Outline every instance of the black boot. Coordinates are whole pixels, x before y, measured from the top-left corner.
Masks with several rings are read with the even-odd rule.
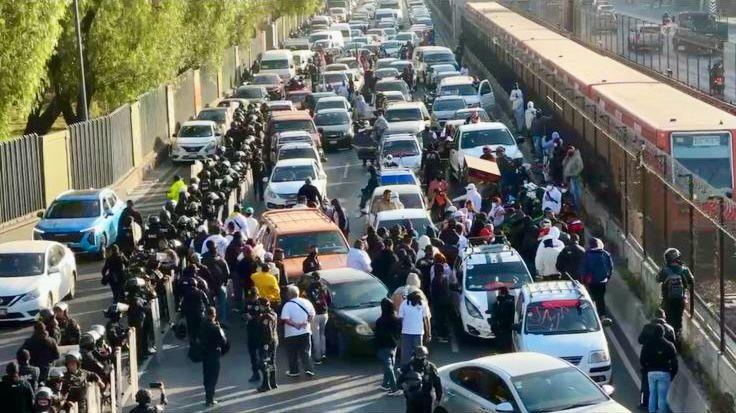
[[[271,390],[271,388],[268,377],[269,377],[269,374],[264,372],[263,374],[263,378],[261,386],[256,390],[259,392],[266,392],[270,390]]]
[[[249,380],[249,382],[256,382],[260,380],[261,379],[258,371],[254,371],[252,375]]]
[[[271,389],[275,389],[279,387],[277,386],[276,381],[276,375],[275,371],[272,371],[268,373],[268,377],[269,385]]]

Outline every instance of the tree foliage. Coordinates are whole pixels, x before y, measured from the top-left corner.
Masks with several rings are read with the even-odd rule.
[[[0,97],[0,136],[7,136],[10,117],[23,118],[30,112],[46,80],[46,64],[52,54],[60,33],[59,21],[64,14],[66,6],[64,0],[0,0]]]

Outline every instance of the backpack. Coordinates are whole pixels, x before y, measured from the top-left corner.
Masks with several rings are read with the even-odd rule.
[[[412,399],[417,399],[421,397],[424,380],[423,375],[419,372],[413,370],[405,375],[402,385],[404,391],[407,398]]]
[[[685,297],[685,288],[683,278],[681,272],[676,272],[670,268],[665,269],[667,276],[664,282],[665,286],[665,290],[667,293],[667,298],[681,298]]]

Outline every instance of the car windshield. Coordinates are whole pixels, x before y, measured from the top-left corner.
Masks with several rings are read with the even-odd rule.
[[[348,122],[348,116],[346,112],[332,112],[326,113],[318,113],[315,117],[315,123],[319,126],[331,126],[347,124]]]
[[[380,79],[387,78],[395,78],[399,76],[400,72],[395,68],[383,68],[376,71],[375,76]]]
[[[440,95],[448,95],[471,96],[476,95],[477,91],[474,85],[470,83],[463,83],[465,84],[447,85],[442,87]]]
[[[441,99],[435,100],[432,106],[432,111],[453,111],[453,112],[466,107],[464,100],[461,98],[456,99]]]
[[[417,185],[419,184],[416,179],[414,175],[410,174],[405,174],[395,175],[381,175],[380,179],[380,183],[382,186],[389,185],[401,185],[406,184],[413,185]]]
[[[209,125],[186,125],[182,126],[179,132],[179,136],[184,138],[189,137],[209,137],[213,135],[212,127]]]
[[[398,41],[386,41],[381,44],[382,49],[399,48],[402,46],[402,43]]]
[[[65,219],[88,218],[100,216],[100,204],[98,200],[58,200],[53,202],[45,214],[45,218],[50,219]]]
[[[517,288],[532,281],[529,274],[522,261],[516,262],[500,262],[484,264],[467,264],[465,276],[465,288],[470,291],[495,291],[502,287]]]
[[[317,246],[320,255],[329,254],[346,254],[348,251],[348,247],[344,238],[339,230],[315,232],[309,232],[297,234],[280,235],[277,240],[277,248],[283,249],[286,258],[298,257],[308,255],[309,247],[313,245]]]
[[[383,145],[382,153],[384,157],[389,154],[394,157],[415,156],[419,155],[419,149],[416,142],[412,140],[404,140],[400,140],[386,141]]]
[[[417,121],[423,121],[422,111],[418,108],[395,108],[393,109],[388,109],[385,117],[388,122]]]
[[[324,109],[346,109],[345,101],[341,100],[327,100],[321,99],[316,105],[316,111],[318,112]]]
[[[439,62],[454,62],[455,59],[453,53],[445,53],[441,52],[439,53],[431,53],[429,54],[425,53],[423,57],[423,61],[428,64],[431,64]]]
[[[373,279],[346,282],[330,285],[328,288],[332,297],[331,307],[338,309],[354,308],[380,305],[381,301],[388,296],[388,291],[386,287],[378,281]]]
[[[310,178],[315,179],[315,171],[313,166],[309,165],[294,165],[292,166],[279,166],[274,169],[271,181],[274,182],[281,182],[302,181],[309,177]]]
[[[409,224],[413,228],[418,230],[422,230],[428,226],[434,227],[428,218],[420,217],[422,218],[409,218],[385,220],[381,220],[377,222],[375,227],[378,228],[382,227],[387,228],[391,228],[396,225],[400,225],[407,229]]]
[[[270,85],[277,84],[281,81],[278,75],[272,75],[264,74],[262,75],[256,75],[253,79],[252,83],[258,85]]]
[[[705,133],[701,134],[691,133],[672,133],[672,155],[682,165],[717,189],[732,189],[731,162],[731,146],[729,133]]]
[[[458,111],[453,115],[453,119],[458,120],[464,120],[471,116],[473,112],[477,113],[481,122],[490,122],[491,120],[487,112],[483,109],[473,111],[467,110],[462,110]]]
[[[29,276],[34,276],[43,274],[44,270],[44,253],[0,253],[0,278],[5,278]]]
[[[375,92],[392,91],[404,92],[407,88],[403,81],[399,81],[395,82],[379,82],[375,88]]]
[[[265,97],[268,94],[262,88],[256,87],[241,87],[236,90],[234,97],[238,98],[253,99],[257,99]]]
[[[538,413],[564,411],[576,407],[591,406],[605,402],[609,400],[597,385],[592,382],[586,375],[572,366],[559,369],[543,371],[511,378],[511,382],[518,394],[520,400],[529,413]]]
[[[348,81],[347,76],[345,73],[323,73],[323,78],[326,83],[340,83],[344,82],[347,84]]]
[[[582,299],[572,299],[568,300],[555,300],[531,303],[527,307],[524,324],[526,333],[547,335],[568,334],[586,333],[598,331],[600,327],[594,308],[590,302]]]
[[[274,128],[276,132],[293,131],[305,131],[309,133],[317,132],[312,121],[305,119],[296,119],[292,120],[280,120],[274,122]]]
[[[289,69],[289,63],[288,59],[276,59],[274,60],[262,60],[260,64],[260,70],[283,69]]]
[[[464,132],[462,135],[460,142],[460,147],[464,149],[488,145],[515,145],[514,139],[508,130],[504,128],[505,129],[486,129]]]
[[[318,34],[313,34],[308,37],[308,42],[313,43],[320,40],[326,40],[330,38],[330,34],[326,33],[316,33]]]
[[[219,123],[224,123],[226,120],[226,111],[222,110],[204,110],[199,113],[197,117],[198,120],[208,120],[213,121]]]
[[[317,159],[314,150],[311,148],[282,148],[279,153],[278,159],[289,159],[306,158]]]
[[[423,201],[421,195],[416,193],[402,193],[398,195],[399,200],[405,209],[423,209],[424,207]],[[382,199],[382,192],[373,198],[372,205],[374,210],[376,203]],[[396,196],[394,193],[394,197]]]

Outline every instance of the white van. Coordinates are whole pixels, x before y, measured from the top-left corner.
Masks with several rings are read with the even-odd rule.
[[[296,74],[293,55],[292,51],[283,49],[265,51],[261,57],[259,74],[278,74],[282,79],[287,80],[295,76]]]
[[[351,36],[351,28],[349,24],[347,23],[335,23],[330,26],[330,31],[339,31],[342,35],[344,41],[348,41],[349,43]]]

